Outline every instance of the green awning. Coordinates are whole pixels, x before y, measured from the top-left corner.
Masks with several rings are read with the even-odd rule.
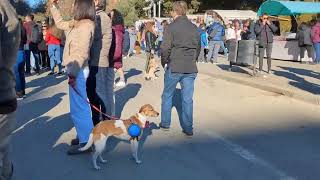
[[[280,15],[286,15],[291,16],[289,15],[306,14],[315,14],[320,13],[320,3],[315,2],[311,2],[291,1],[284,1],[271,0],[264,2],[260,7],[257,14],[260,16],[265,13],[269,15],[277,16]]]

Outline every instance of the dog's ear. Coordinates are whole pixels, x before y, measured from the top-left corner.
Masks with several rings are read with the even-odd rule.
[[[153,107],[149,104],[145,104],[147,105],[142,106],[139,111],[139,113],[144,113],[144,112],[153,110]]]

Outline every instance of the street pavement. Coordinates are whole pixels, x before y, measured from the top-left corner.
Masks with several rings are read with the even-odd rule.
[[[320,65],[300,64],[302,63],[288,61],[272,60],[272,70],[270,74],[264,72],[257,76],[253,76],[253,72],[252,67],[233,66],[232,72],[228,71],[229,63],[225,58],[221,57],[220,56],[219,63],[214,65],[210,64],[199,64],[200,67],[203,73],[207,74],[214,77],[232,82],[241,84],[260,89],[276,93],[309,103],[314,104],[320,105]],[[264,71],[266,71],[266,63],[265,61]]]
[[[139,165],[135,164],[130,155],[130,145],[126,142],[111,139],[107,144],[107,151],[102,156],[109,161],[98,171],[94,171],[89,154],[74,156],[70,156],[66,154],[71,139],[75,137],[75,131],[68,113],[69,109],[68,89],[66,77],[59,77],[47,76],[46,72],[39,76],[28,77],[28,97],[20,101],[17,116],[17,128],[13,135],[13,156],[15,167],[15,174],[13,180],[86,180],[90,179],[99,180],[111,179],[150,180],[191,180],[195,179],[212,180],[317,180],[320,176],[320,139],[320,111],[319,106],[299,101],[279,94],[250,87],[217,78],[209,73],[204,65],[200,65],[200,71],[196,83],[194,101],[194,112],[195,134],[193,138],[185,137],[181,132],[178,117],[180,113],[181,105],[179,101],[181,93],[179,85],[177,88],[172,115],[172,128],[167,132],[157,129],[161,117],[150,119],[153,123],[150,129],[147,129],[141,142],[140,154],[143,164]],[[116,115],[126,119],[137,112],[140,106],[149,103],[156,107],[160,111],[163,82],[163,71],[159,72],[160,77],[157,81],[145,82],[142,72],[145,60],[141,56],[126,59],[124,69],[126,74],[127,86],[116,90]]]

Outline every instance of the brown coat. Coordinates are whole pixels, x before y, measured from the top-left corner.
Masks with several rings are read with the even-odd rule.
[[[83,68],[88,67],[88,62],[90,55],[90,50],[93,42],[95,25],[93,21],[87,19],[79,21],[64,21],[59,11],[56,7],[52,7],[51,10],[52,15],[58,28],[64,30],[66,34],[66,39],[63,57],[63,65],[67,67],[68,74],[77,77],[79,70]]]
[[[110,17],[108,16],[106,12],[102,10],[98,10],[96,13],[95,32],[93,44],[91,50],[91,55],[89,63],[90,63],[90,66],[107,67],[109,67],[109,51],[111,46],[112,40],[112,25]]]
[[[0,0],[0,114],[8,114],[16,110],[17,105],[15,87],[15,76],[13,71],[13,67],[16,61],[17,53],[19,47],[20,41],[20,25],[15,11],[8,0]]]

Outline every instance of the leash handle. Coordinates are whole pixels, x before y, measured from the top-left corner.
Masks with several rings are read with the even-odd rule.
[[[106,117],[112,120],[119,120],[121,119],[114,116],[111,116],[107,114],[102,112],[99,108],[92,104],[90,102],[88,99],[86,99],[83,97],[81,95],[75,87],[70,84],[70,87],[75,91],[78,96],[92,107],[92,108]]]

